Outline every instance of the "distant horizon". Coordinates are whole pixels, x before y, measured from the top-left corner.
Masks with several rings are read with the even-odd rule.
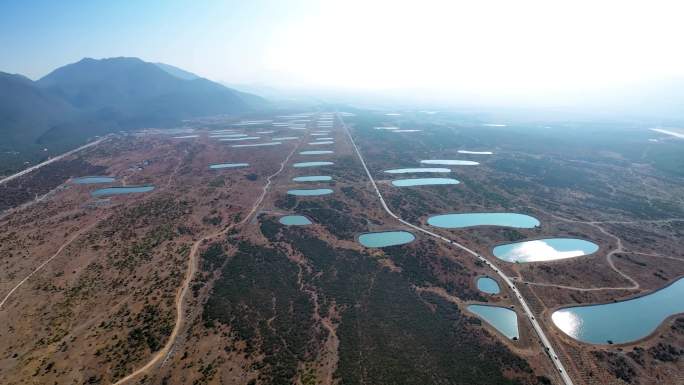
[[[96,58],[126,56],[138,57],[147,61],[169,63],[218,81],[272,84],[280,86],[344,86],[361,89],[384,89],[394,86],[405,88],[475,87],[489,92],[504,88],[511,91],[520,91],[520,87],[549,92],[572,89],[590,84],[608,85],[684,76],[684,53],[675,48],[684,28],[677,20],[683,6],[674,1],[607,1],[603,2],[577,1],[570,4],[554,4],[533,0],[515,2],[491,1],[476,4],[430,0],[397,4],[390,1],[329,1],[320,4],[312,0],[275,1],[259,0],[252,2],[231,1],[208,4],[190,4],[177,0],[160,3],[152,1],[121,4],[98,1],[88,2],[10,1],[0,6],[0,44],[13,54],[0,57],[0,67],[3,71],[20,73],[32,79],[45,75],[52,68],[88,57]]]
[[[207,77],[203,73],[191,71],[172,63],[156,61],[134,56],[121,55],[113,57],[100,57],[86,56],[74,61],[57,66],[38,78],[33,79],[21,73],[14,73],[36,81],[62,67],[78,63],[88,59],[97,61],[113,59],[136,59],[152,64],[163,64],[237,90],[276,100],[304,98],[313,98],[335,103],[359,103],[367,107],[398,106],[420,108],[459,109],[490,113],[495,112],[503,116],[512,117],[518,115],[524,120],[531,119],[524,114],[535,113],[538,118],[555,120],[560,119],[637,119],[646,124],[684,125],[684,112],[666,101],[660,105],[657,100],[646,100],[641,106],[640,93],[647,93],[664,85],[663,90],[674,83],[674,90],[680,95],[684,95],[684,80],[664,80],[654,83],[644,83],[637,85],[632,89],[624,86],[599,90],[594,94],[585,92],[577,95],[568,94],[546,100],[493,98],[474,93],[449,94],[427,88],[403,88],[399,85],[393,88],[365,90],[355,88],[326,85],[295,85],[287,86],[253,82],[228,82]],[[663,95],[672,99],[667,93]]]
[[[675,1],[578,1],[554,4],[538,0],[471,2],[447,2],[432,0],[396,3],[388,0],[365,1],[263,0],[190,4],[177,0],[163,2],[145,1],[128,4],[95,1],[86,3],[39,0],[22,2],[11,0],[0,6],[0,45],[12,54],[0,56],[0,71],[15,73],[37,80],[61,66],[89,58],[136,57],[148,62],[168,64],[220,83],[237,87],[271,89],[273,93],[359,95],[427,103],[458,105],[596,109],[632,114],[642,111],[649,116],[682,116],[676,101],[684,97],[684,51],[676,49],[684,32],[684,25],[678,21],[684,6]]]

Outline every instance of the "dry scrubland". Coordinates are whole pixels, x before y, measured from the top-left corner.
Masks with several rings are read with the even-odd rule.
[[[1,258],[0,286],[3,296],[41,263],[60,250],[54,259],[17,289],[0,310],[1,322],[8,327],[0,331],[0,383],[110,383],[140,366],[165,344],[175,322],[174,298],[188,267],[188,253],[195,240],[237,221],[251,209],[254,198],[260,194],[265,178],[276,170],[283,157],[279,152],[257,154],[249,151],[226,151],[227,144],[204,139],[191,142],[172,139],[168,136],[150,135],[118,137],[64,162],[68,166],[74,163],[87,165],[72,171],[71,176],[101,174],[116,176],[118,180],[112,185],[156,185],[156,190],[145,194],[114,196],[108,201],[98,201],[89,194],[100,185],[58,184],[45,200],[25,202],[22,208],[7,211],[0,220],[0,252]],[[249,171],[220,172],[208,170],[209,163],[237,161],[253,163]],[[42,185],[46,178],[42,178],[36,182],[24,177],[21,182],[25,185]]]
[[[17,289],[0,310],[0,376],[0,383],[110,384],[157,358],[149,369],[128,382],[144,384],[539,384],[560,383],[556,372],[507,287],[493,297],[476,290],[475,279],[494,272],[461,251],[420,234],[412,244],[378,249],[362,248],[355,238],[362,232],[404,229],[383,210],[344,131],[336,123],[333,146],[309,146],[309,132],[317,130],[313,117],[306,132],[277,127],[268,137],[302,135],[302,139],[270,147],[230,148],[231,143],[207,138],[173,139],[167,135],[119,136],[4,187],[0,221],[0,292],[3,296],[42,262],[59,252],[54,259]],[[563,305],[612,301],[656,289],[684,274],[681,220],[661,220],[684,215],[682,179],[642,162],[637,165],[617,152],[588,156],[558,152],[471,124],[456,124],[457,118],[407,116],[393,117],[362,112],[347,121],[390,208],[412,224],[424,224],[430,214],[467,211],[518,211],[538,217],[543,226],[528,230],[488,228],[440,232],[487,256],[494,244],[548,236],[582,237],[600,245],[599,251],[589,257],[536,264],[500,264],[509,276],[514,277],[577,384],[677,384],[684,369],[680,355],[684,344],[684,318],[672,317],[646,340],[623,346],[593,346],[572,341],[550,323],[551,310]],[[382,169],[417,166],[421,158],[467,159],[482,160],[481,166],[455,167],[451,175],[463,182],[458,186],[392,187]],[[488,302],[519,311],[520,341],[510,341],[464,309],[467,304]],[[154,192],[121,196],[99,203],[88,194],[98,186],[63,183],[67,177],[94,174],[115,176],[119,185],[155,185]],[[179,333],[168,343],[176,322],[176,296],[192,261],[198,268],[187,289]],[[315,224],[304,227],[280,225],[278,216],[292,213],[308,216]],[[292,197],[288,188],[333,188],[334,194],[318,197]],[[374,125],[398,125],[407,128],[420,124],[422,132],[400,134],[371,129]],[[463,147],[493,149],[497,154],[479,159],[455,152]],[[293,183],[293,176],[331,175],[333,182]],[[292,162],[331,160],[336,164],[319,168],[292,168]],[[209,163],[251,163],[246,169],[208,170]],[[299,150],[334,149],[333,155],[301,156]],[[220,119],[197,122],[202,128],[228,128]],[[267,123],[237,130],[246,132],[271,129]],[[634,286],[621,272],[639,284]]]
[[[684,276],[684,254],[681,248],[684,232],[683,175],[674,165],[682,159],[669,159],[677,143],[664,143],[659,147],[647,141],[649,132],[625,132],[605,127],[568,127],[555,133],[538,129],[536,124],[499,128],[488,128],[461,118],[426,118],[417,114],[392,119],[376,114],[364,114],[357,119],[357,131],[367,162],[391,208],[410,222],[425,224],[429,215],[451,212],[521,212],[538,218],[542,225],[535,229],[482,228],[438,231],[485,255],[491,255],[492,246],[521,240],[554,237],[584,238],[599,244],[599,252],[585,257],[541,263],[517,264],[499,262],[500,267],[515,280],[559,351],[576,384],[628,383],[641,384],[665,383],[678,384],[683,381],[684,319],[681,315],[671,317],[652,335],[643,340],[621,346],[582,344],[568,337],[553,325],[550,316],[554,309],[568,305],[612,302],[657,290]],[[481,162],[480,166],[456,166],[450,176],[461,181],[457,186],[398,189],[383,181],[391,178],[382,170],[399,167],[417,167],[421,159],[467,159]],[[370,128],[383,125],[419,126],[425,130],[419,134],[396,134]],[[458,154],[459,149],[492,149],[496,154],[489,156]]]

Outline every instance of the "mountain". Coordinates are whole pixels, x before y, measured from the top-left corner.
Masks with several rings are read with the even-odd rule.
[[[33,81],[20,75],[14,75],[0,72],[0,129],[3,137],[0,146],[11,148],[14,144],[22,142],[28,137],[37,137],[53,125],[73,117],[77,111],[70,104],[60,98],[50,94],[36,85]]]
[[[148,125],[163,125],[187,118],[208,115],[240,113],[248,112],[266,106],[266,101],[259,97],[239,92],[199,77],[187,79],[189,73],[180,70],[185,78],[169,73],[171,65],[163,69],[157,64],[145,62],[136,58],[115,58],[98,60],[86,58],[76,63],[59,68],[37,81],[38,85],[54,95],[61,97],[77,108],[92,116],[113,121],[124,128]]]
[[[199,76],[193,73],[184,70],[174,66],[163,63],[153,63],[158,67],[168,73],[178,78],[186,80],[192,80],[200,78]]]
[[[90,137],[120,130],[154,126],[161,127],[178,124],[182,119],[221,114],[243,114],[270,107],[269,103],[261,97],[229,88],[173,66],[161,63],[149,63],[137,58],[122,57],[97,60],[88,58],[59,68],[35,82],[25,77],[0,72],[0,134],[3,138],[0,142],[0,174],[19,168],[26,161],[35,162],[78,145]]]
[[[0,174],[22,167],[25,161],[45,156],[44,146],[40,143],[39,139],[44,133],[57,126],[75,118],[78,113],[69,103],[53,95],[39,87],[31,80],[20,75],[16,75],[0,72],[0,134],[2,138],[0,142]]]

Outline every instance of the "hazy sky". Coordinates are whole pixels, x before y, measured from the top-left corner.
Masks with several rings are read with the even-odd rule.
[[[552,94],[561,91],[581,92],[585,87],[619,84],[655,78],[684,77],[684,22],[684,1],[543,0],[467,1],[374,1],[370,0],[312,1],[305,0],[287,1],[250,0],[236,1],[28,1],[1,0],[0,5],[0,70],[38,78],[56,67],[86,57],[138,56],[145,60],[166,62],[215,80],[237,83],[338,87],[362,89],[431,89],[437,92],[465,91],[515,93],[520,91]]]

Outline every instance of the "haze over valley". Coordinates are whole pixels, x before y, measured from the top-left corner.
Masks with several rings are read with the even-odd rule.
[[[0,45],[10,48],[0,62],[0,238],[0,384],[256,384],[665,385],[684,384],[684,71],[684,57],[674,48],[682,30],[677,2],[485,2],[276,2],[139,2],[135,4],[15,2],[0,5]]]

